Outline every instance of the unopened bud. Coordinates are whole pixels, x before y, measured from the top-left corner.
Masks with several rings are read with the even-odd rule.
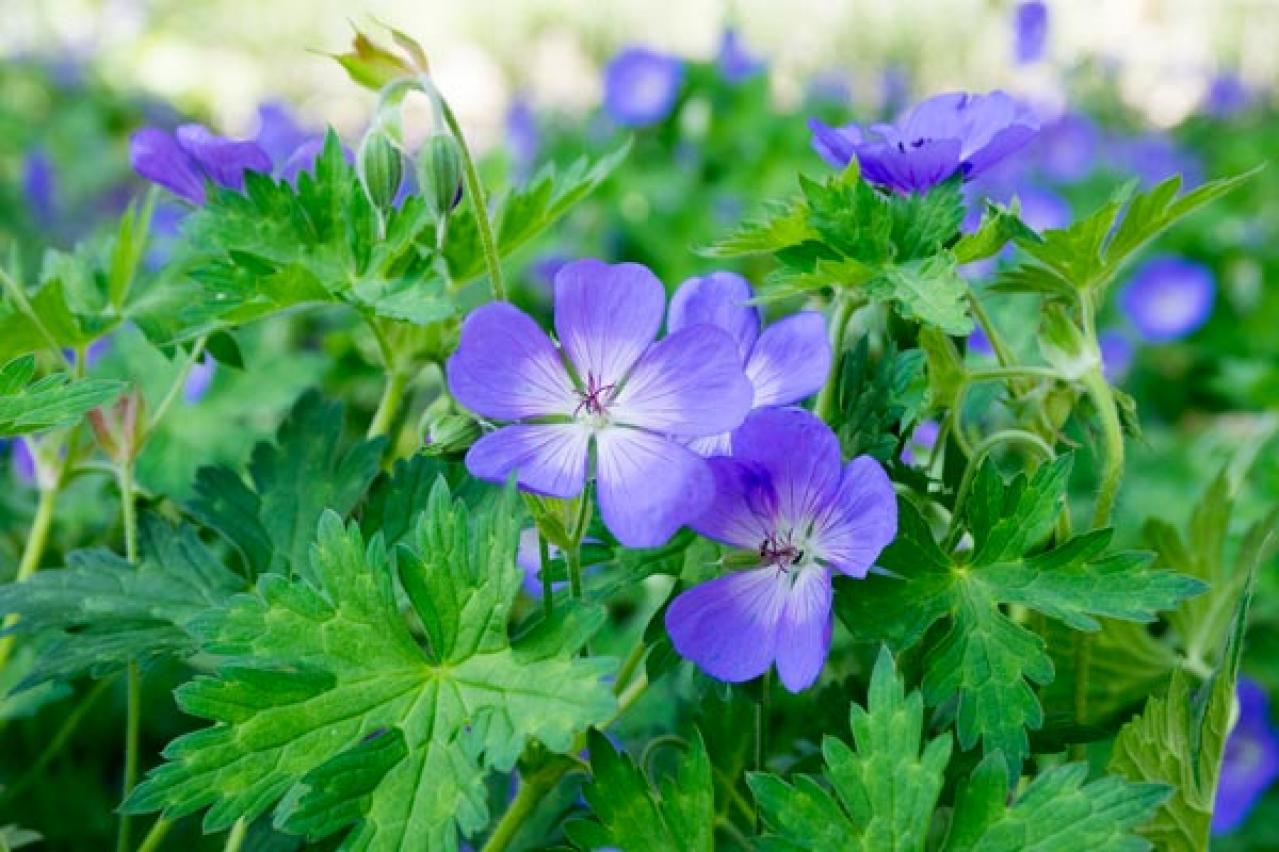
[[[427,424],[424,439],[426,443],[425,452],[431,455],[441,455],[459,453],[469,448],[481,436],[478,424],[469,417],[452,413],[436,416]]]
[[[364,137],[357,156],[357,171],[360,181],[369,200],[379,211],[386,212],[391,208],[402,182],[404,173],[403,156],[399,148],[382,128],[374,127]]]
[[[1038,337],[1039,348],[1043,357],[1067,379],[1077,379],[1100,365],[1100,355],[1095,344],[1089,342],[1062,306],[1050,303],[1045,307]]]
[[[419,188],[429,209],[437,220],[447,216],[461,200],[463,188],[463,166],[461,154],[456,140],[449,134],[436,134],[427,138],[418,153],[417,168]]]

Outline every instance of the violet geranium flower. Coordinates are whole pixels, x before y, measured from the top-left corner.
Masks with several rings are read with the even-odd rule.
[[[751,408],[771,407],[795,403],[819,391],[831,370],[832,355],[824,318],[820,313],[811,311],[796,313],[773,324],[761,332],[762,318],[759,309],[749,302],[755,297],[750,283],[739,274],[727,272],[717,272],[706,276],[690,278],[682,284],[671,299],[668,324],[671,333],[696,324],[708,324],[725,330],[735,340],[747,377],[755,390]],[[690,446],[703,455],[725,455],[729,453],[730,432],[691,441]]]
[[[130,163],[138,174],[194,204],[203,204],[205,200],[205,179],[230,189],[243,190],[245,171],[272,172],[271,158],[256,142],[219,137],[200,124],[184,124],[174,134],[156,127],[146,127],[134,133],[130,140]]]
[[[601,517],[613,535],[627,547],[657,546],[704,511],[713,498],[714,480],[706,461],[685,446],[688,441],[728,431],[740,424],[750,407],[754,391],[744,372],[735,342],[725,331],[705,324],[688,326],[654,343],[664,312],[665,293],[661,282],[644,266],[628,263],[609,265],[597,260],[579,260],[562,267],[555,279],[555,327],[559,349],[529,316],[507,303],[490,303],[472,312],[462,326],[458,348],[447,364],[448,384],[456,401],[482,417],[510,423],[476,441],[465,458],[471,474],[486,481],[503,482],[513,470],[523,489],[558,498],[574,498],[582,492],[592,457]]]
[[[1146,342],[1161,343],[1182,339],[1197,330],[1206,323],[1212,312],[1215,295],[1215,283],[1211,270],[1202,265],[1171,256],[1159,256],[1145,262],[1118,294],[1118,305]]]
[[[1259,683],[1242,677],[1237,684],[1239,715],[1227,741],[1219,780],[1212,821],[1212,833],[1218,835],[1227,834],[1242,824],[1263,794],[1279,777],[1279,735],[1269,720],[1269,703],[1264,689]]]
[[[729,27],[724,30],[717,54],[716,63],[720,74],[725,81],[734,85],[739,84],[757,75],[765,69],[765,63],[747,50],[739,33],[735,28]]]
[[[815,150],[831,165],[843,169],[856,157],[865,181],[899,193],[923,192],[957,174],[969,181],[1030,142],[1040,127],[1032,113],[1004,92],[996,91],[984,95],[959,93],[937,95],[918,104],[893,125],[879,124],[864,129],[854,123],[835,129],[814,118],[809,120]]]
[[[604,111],[618,124],[629,127],[644,127],[661,121],[669,115],[676,102],[683,79],[683,64],[678,58],[639,47],[632,47],[624,50],[612,59],[605,70],[604,89]]]
[[[716,496],[711,508],[691,525],[705,537],[757,553],[760,566],[719,577],[680,594],[669,608],[664,623],[677,651],[717,679],[736,683],[763,675],[775,662],[782,684],[793,693],[813,685],[828,655],[832,626],[832,571],[862,579],[896,533],[897,517],[894,489],[880,464],[864,455],[843,466],[837,438],[819,418],[799,408],[754,411],[732,438],[733,456],[708,459],[715,478]]]
[[[1049,16],[1048,8],[1042,0],[1025,0],[1016,7],[1014,19],[1014,50],[1016,61],[1019,65],[1034,63],[1043,57],[1047,39]]]

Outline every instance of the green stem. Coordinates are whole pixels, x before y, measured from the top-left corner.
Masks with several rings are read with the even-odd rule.
[[[814,413],[828,424],[832,424],[835,413],[841,369],[841,358],[844,347],[847,327],[852,314],[857,306],[856,300],[842,291],[836,291],[829,332],[832,354],[832,364],[830,372],[818,395],[814,405]]]
[[[41,490],[31,529],[27,538],[14,582],[25,582],[37,571],[46,546],[60,489],[56,483],[55,487]],[[0,639],[0,671],[4,668],[11,653],[15,640],[15,636],[7,635]],[[11,615],[4,619],[3,627],[7,629],[16,623],[17,618]]]
[[[137,564],[137,529],[136,508],[134,502],[134,475],[132,462],[126,461],[120,464],[117,470],[117,476],[120,493],[125,555],[128,562]]]
[[[155,852],[166,837],[173,824],[162,815],[156,820],[138,848],[136,852]]]
[[[957,544],[960,534],[963,513],[973,480],[982,460],[997,446],[1003,443],[1021,443],[1038,451],[1046,461],[1055,458],[1055,451],[1042,437],[1026,430],[1006,429],[994,433],[983,440],[972,449],[959,484],[948,530],[942,546],[944,550],[949,550]]]
[[[140,729],[141,701],[141,673],[137,661],[129,661],[126,673],[127,695],[125,750],[122,799],[126,799],[136,785],[138,770],[138,748]],[[130,847],[131,817],[127,814],[122,813],[119,821],[116,846],[117,852],[126,852]]]
[[[482,185],[472,157],[460,127],[448,103],[437,91],[436,96],[446,123],[458,144],[462,160],[465,186],[474,214],[478,234],[488,270],[493,298],[499,301],[507,301],[507,294]]]
[[[1008,367],[969,371],[956,388],[955,397],[950,410],[951,430],[957,444],[965,455],[971,458],[975,451],[975,447],[971,442],[964,428],[962,414],[967,395],[973,385],[981,382],[1007,380],[1010,392],[1016,395],[1018,390],[1013,386],[1017,379],[1023,377],[1044,380],[1054,380],[1060,378],[1057,372],[1049,368],[1030,366],[1015,366]]]
[[[373,438],[386,435],[402,403],[405,392],[409,382],[409,376],[403,372],[389,367],[382,395],[378,406],[368,427],[367,438]]]
[[[149,422],[142,438],[142,444],[151,436],[185,387],[189,374],[204,353],[207,339],[202,335],[196,342],[191,351]]]
[[[974,315],[990,343],[999,364],[1004,367],[1012,366],[1015,362],[1011,349],[1006,344],[976,295],[969,291],[969,302]]]
[[[1098,495],[1093,518],[1093,528],[1099,528],[1109,524],[1122,477],[1125,451],[1122,428],[1112,390],[1099,368],[1088,372],[1080,379],[1097,412],[1101,423],[1103,456]]]
[[[614,683],[619,685],[619,689],[625,686],[644,659],[647,650],[642,634],[621,665]]]
[[[567,549],[565,553],[571,597],[576,600],[581,600],[583,596],[580,542]]]
[[[544,611],[548,620],[553,614],[554,609],[553,596],[553,585],[550,573],[550,564],[549,543],[543,534],[539,530],[538,537],[540,574],[541,580]]]
[[[18,781],[0,791],[0,799],[11,799],[27,789],[34,782],[41,779],[44,770],[66,745],[98,698],[114,683],[114,678],[103,678],[95,683],[91,690],[87,693],[67,716],[47,745]]]
[[[226,841],[223,848],[223,852],[239,852],[242,846],[246,836],[248,827],[248,821],[242,816],[236,820],[228,834]]]

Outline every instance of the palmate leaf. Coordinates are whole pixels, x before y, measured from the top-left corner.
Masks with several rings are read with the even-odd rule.
[[[158,518],[146,517],[141,525],[139,547],[141,559],[137,567],[104,548],[70,553],[67,568],[40,571],[25,582],[0,586],[0,613],[20,616],[12,630],[41,638],[38,659],[19,688],[33,686],[49,680],[73,677],[88,672],[97,676],[117,669],[127,662],[166,656],[189,656],[197,647],[188,627],[192,620],[209,609],[220,605],[246,585],[241,577],[227,570],[188,527],[172,528]]]
[[[923,743],[923,701],[919,692],[907,694],[889,653],[883,649],[873,671],[866,707],[852,705],[851,720],[855,749],[830,736],[822,742],[829,791],[807,775],[788,783],[770,775],[753,775],[750,784],[769,832],[759,839],[758,848],[780,852],[870,850],[892,852],[924,850],[953,744],[947,733]],[[1132,833],[1168,795],[1167,787],[1107,777],[1085,785],[1087,765],[1075,764],[1054,768],[1038,776],[1012,804],[1008,803],[1009,778],[1004,757],[995,751],[978,764],[971,776],[957,785],[958,792],[943,850],[996,852],[1147,849],[1150,845]]]
[[[345,516],[354,508],[379,471],[383,439],[364,440],[342,451],[343,407],[338,403],[325,401],[316,391],[304,393],[280,426],[274,444],[257,444],[248,467],[249,483],[226,467],[208,467],[198,470],[194,498],[187,508],[197,519],[221,533],[239,549],[252,573],[303,571],[316,522],[326,509]]]
[[[771,202],[767,204],[765,217],[744,224],[736,230],[700,252],[704,256],[714,258],[730,258],[753,254],[773,253],[815,238],[816,234],[808,223],[806,209],[801,200],[795,200],[789,203]]]
[[[862,337],[851,351],[846,351],[840,362],[840,381],[837,394],[837,410],[841,413],[837,430],[845,456],[852,457],[868,453],[885,462],[889,460],[898,444],[895,432],[901,423],[914,421],[923,403],[924,352],[918,348],[900,352],[892,345],[876,359],[871,359],[868,338]]]
[[[1099,290],[1112,281],[1137,251],[1181,219],[1247,181],[1259,171],[1259,166],[1238,176],[1208,182],[1179,196],[1181,177],[1174,175],[1146,192],[1133,194],[1131,185],[1124,187],[1096,212],[1064,229],[1045,231],[1041,239],[1018,238],[1018,243],[1033,260],[1002,274],[995,289],[1006,292],[1038,292],[1073,298],[1077,290]]]
[[[1128,723],[1117,736],[1108,766],[1113,773],[1136,780],[1166,782],[1176,789],[1143,832],[1162,850],[1195,852],[1207,848],[1221,765],[1228,734],[1253,587],[1258,567],[1279,543],[1279,533],[1273,516],[1262,519],[1249,530],[1237,569],[1245,577],[1232,612],[1232,624],[1217,668],[1205,689],[1205,700],[1195,700],[1184,668],[1174,668],[1166,695],[1150,697],[1141,716]],[[1219,559],[1220,539],[1211,531],[1223,522],[1204,515],[1214,512],[1205,502],[1192,521],[1193,537],[1207,536],[1205,559]]]
[[[1078,630],[1097,630],[1099,617],[1145,622],[1205,589],[1199,580],[1150,567],[1151,555],[1133,552],[1104,553],[1112,535],[1108,529],[1084,533],[1048,550],[1035,552],[1049,533],[1064,499],[1071,457],[1065,456],[1027,476],[1021,473],[1006,485],[989,459],[975,477],[964,518],[973,541],[972,550],[948,555],[935,544],[927,524],[908,500],[900,500],[898,539],[882,554],[878,564],[897,576],[875,576],[840,584],[835,609],[856,640],[907,648],[918,642],[935,622],[946,618],[946,628],[925,653],[923,694],[930,706],[954,701],[959,744],[966,750],[981,742],[987,754],[1000,751],[1016,773],[1029,750],[1027,732],[1043,725],[1043,711],[1033,687],[1053,681],[1054,670],[1043,639],[1003,612],[1002,605],[1019,604]]]
[[[89,411],[112,401],[123,389],[123,384],[115,381],[87,379],[72,380],[65,374],[53,374],[31,383],[35,368],[34,356],[30,355],[13,360],[0,369],[0,438],[37,432],[75,422]]]
[[[965,336],[972,332],[975,324],[968,310],[968,284],[959,274],[954,256],[947,252],[940,252],[922,259],[887,266],[880,274],[870,279],[865,288],[867,295],[879,301],[892,302],[903,317],[931,325],[952,336]]]
[[[509,771],[529,739],[536,738],[553,751],[569,750],[575,733],[610,716],[616,702],[603,680],[613,661],[575,658],[581,632],[556,643],[543,636],[529,647],[508,640],[505,621],[522,579],[513,559],[521,519],[512,492],[476,511],[454,501],[442,480],[431,494],[412,548],[400,547],[399,575],[427,635],[425,648],[416,641],[399,609],[389,557],[379,536],[366,545],[360,532],[331,512],[322,517],[307,577],[262,576],[256,590],[204,615],[192,624],[204,651],[220,659],[216,677],[200,677],[177,690],[179,704],[187,713],[211,720],[214,726],[177,738],[165,751],[167,759],[128,799],[123,808],[134,813],[163,809],[171,819],[207,807],[204,826],[210,833],[273,809],[277,828],[316,839],[350,828],[341,848],[366,850],[457,849],[459,831],[472,834],[488,821],[484,776],[489,768]]]
[[[590,850],[610,847],[641,852],[711,852],[714,848],[715,805],[711,765],[701,736],[695,732],[674,774],[666,777],[654,789],[629,757],[616,751],[602,734],[592,730],[589,742],[592,782],[582,792],[598,822],[579,820],[568,823],[564,830],[578,848]]]

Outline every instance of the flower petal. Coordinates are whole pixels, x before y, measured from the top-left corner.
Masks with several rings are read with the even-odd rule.
[[[826,661],[832,634],[832,593],[830,573],[823,568],[812,566],[799,571],[793,578],[777,628],[776,662],[780,681],[789,692],[797,693],[811,686],[817,679]]]
[[[548,337],[531,317],[507,303],[495,302],[481,307],[472,312],[463,324],[457,349],[447,362],[447,378],[451,393],[462,405],[481,416],[502,420],[558,414],[571,415],[578,404],[573,384],[559,354]]]
[[[824,318],[820,313],[808,311],[792,315],[768,327],[759,338],[746,365],[746,375],[754,387],[753,407],[782,405],[796,402],[820,390],[830,373],[832,356]]]
[[[858,146],[857,153],[864,178],[871,183],[904,193],[927,190],[954,174],[960,167],[961,142],[957,139],[924,139],[915,144],[902,146],[880,143]]]
[[[730,272],[716,272],[709,275],[691,278],[682,283],[670,301],[668,317],[668,334],[696,324],[703,323],[715,326],[729,333],[737,344],[741,359],[745,362],[760,333],[761,319],[759,309],[748,302],[755,297],[750,283],[743,276]]]
[[[466,465],[472,475],[489,482],[504,483],[512,471],[516,471],[518,484],[523,489],[545,495],[563,498],[575,497],[581,492],[585,479],[591,431],[583,425],[573,424],[518,424],[505,427],[483,437],[472,446],[466,456]]]
[[[863,142],[864,137],[860,128],[855,123],[836,128],[830,126],[816,118],[809,118],[808,125],[812,135],[811,144],[815,151],[831,166],[842,169],[848,165],[855,155],[856,146]]]
[[[244,171],[249,170],[270,174],[272,168],[270,157],[256,142],[235,140],[215,135],[204,126],[197,124],[185,124],[177,128],[176,134],[177,142],[203,169],[208,176],[218,185],[235,190],[242,190],[244,186]]]
[[[895,492],[887,475],[879,463],[869,456],[859,456],[844,468],[838,491],[814,525],[812,545],[819,560],[844,574],[858,578],[864,578],[880,553],[895,537],[897,528],[897,509]]]
[[[774,528],[805,528],[823,512],[838,488],[841,470],[839,441],[826,424],[806,410],[791,408],[765,408],[754,411],[733,435],[733,457],[757,464],[768,474],[777,497]]]
[[[771,567],[727,574],[685,591],[674,600],[666,613],[665,624],[676,651],[717,679],[730,682],[746,681],[764,674],[773,662],[779,640],[778,624],[786,603],[786,593],[790,580],[785,573]]]
[[[204,179],[194,161],[182,148],[170,133],[159,128],[147,127],[134,132],[130,140],[130,162],[134,170],[144,178],[169,190],[184,199],[198,205],[205,202]]]
[[[665,301],[665,290],[660,281],[644,266],[632,263],[610,265],[598,260],[588,259],[566,264],[555,276],[555,329],[560,342],[583,382],[593,376],[599,386],[621,383],[630,369],[654,340],[661,324]]]
[[[694,439],[687,442],[686,446],[702,457],[709,458],[719,456],[727,456],[731,454],[731,432],[724,432],[713,435]]]
[[[680,437],[700,437],[732,430],[740,424],[750,408],[754,392],[745,375],[737,348],[729,334],[713,326],[701,324],[677,331],[651,347],[635,367],[610,407],[611,414],[619,422]]]
[[[713,479],[706,461],[682,445],[656,434],[614,426],[598,432],[596,438],[597,453],[596,476],[601,515],[608,528],[621,543],[629,547],[652,547],[664,544],[674,532],[703,513],[713,497]]]
[[[777,512],[777,497],[768,473],[760,465],[737,458],[721,456],[706,460],[714,478],[714,497],[708,508],[689,525],[702,536],[745,549],[757,549],[773,529],[772,522]]]

